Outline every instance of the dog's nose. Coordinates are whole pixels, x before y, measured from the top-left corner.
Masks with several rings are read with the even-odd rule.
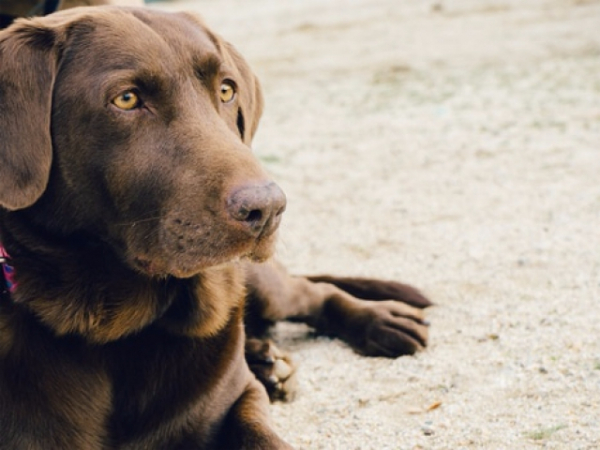
[[[281,215],[284,211],[286,206],[286,198],[284,193],[278,185],[270,181],[269,183],[256,185],[246,185],[238,188],[231,194],[227,200],[227,210],[231,218],[241,224],[254,236],[258,236],[261,234],[270,234],[276,229],[279,224]]]

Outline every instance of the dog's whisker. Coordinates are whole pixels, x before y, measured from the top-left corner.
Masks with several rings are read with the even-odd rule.
[[[157,221],[161,219],[161,216],[155,216],[153,217],[152,217],[125,222],[121,222],[116,224],[118,226],[134,226],[140,223],[144,223],[148,222]]]

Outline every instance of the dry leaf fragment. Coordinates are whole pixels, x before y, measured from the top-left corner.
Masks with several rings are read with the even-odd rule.
[[[442,405],[442,402],[440,401],[436,401],[427,407],[426,410],[427,412],[432,411],[438,408]]]

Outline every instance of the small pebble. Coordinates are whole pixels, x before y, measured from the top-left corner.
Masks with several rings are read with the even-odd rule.
[[[429,422],[425,422],[421,429],[424,435],[426,436],[430,436],[434,434],[435,434],[434,428],[432,423],[428,421]]]

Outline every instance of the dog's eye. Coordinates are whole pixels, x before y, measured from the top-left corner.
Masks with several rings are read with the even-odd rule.
[[[234,99],[235,95],[235,88],[232,82],[226,81],[224,81],[220,86],[220,98],[223,103],[228,103],[232,101]]]
[[[136,108],[141,104],[140,100],[138,96],[135,92],[131,91],[125,91],[113,99],[112,103],[120,109],[125,110],[131,110]]]

